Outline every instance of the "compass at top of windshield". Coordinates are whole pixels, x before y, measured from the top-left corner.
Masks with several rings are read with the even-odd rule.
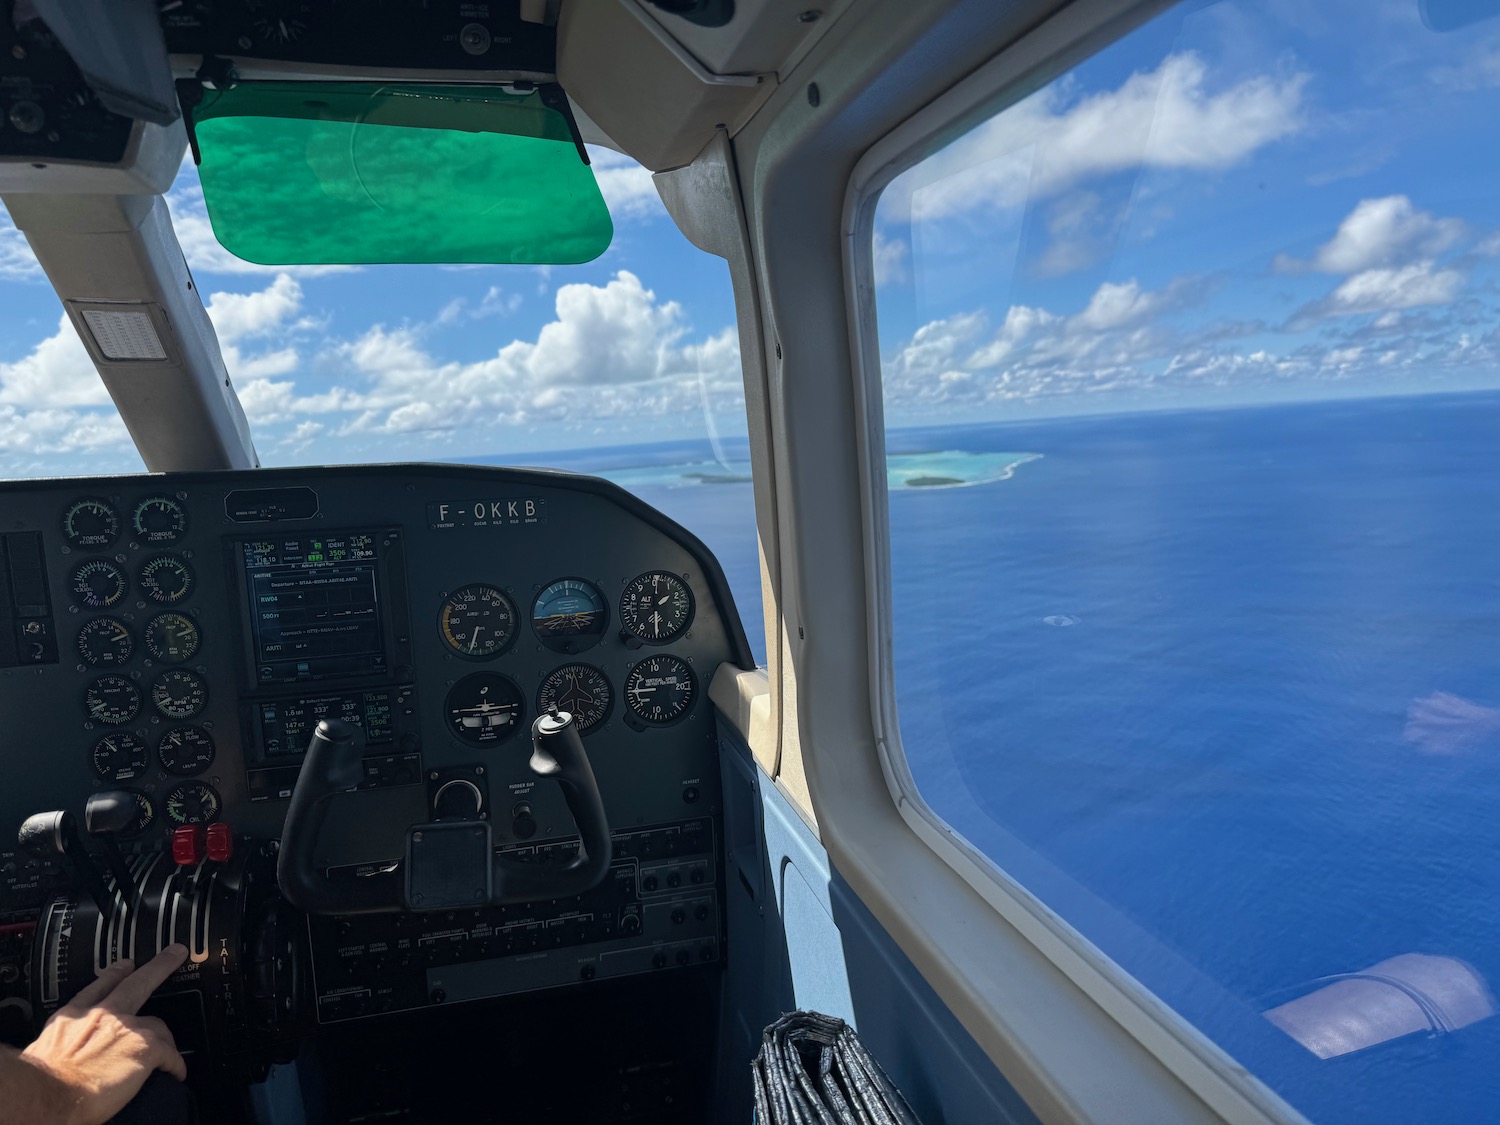
[[[85,497],[74,501],[65,511],[62,523],[63,532],[68,545],[76,549],[98,549],[109,546],[118,536],[120,528],[119,515],[109,501],[96,497]]]
[[[454,653],[466,659],[483,660],[498,656],[510,646],[516,636],[517,615],[514,605],[502,591],[487,584],[472,584],[458,589],[445,599],[440,610],[438,624],[442,639]]]
[[[538,594],[532,610],[533,627],[542,643],[555,651],[566,653],[579,653],[598,643],[607,627],[608,609],[603,596],[593,584],[578,578],[563,578],[550,584]]]
[[[651,644],[666,644],[683,634],[691,622],[693,614],[693,597],[687,585],[678,575],[663,571],[651,571],[639,576],[628,584],[621,599],[621,625],[626,634]]]
[[[149,544],[167,544],[176,542],[187,531],[187,516],[181,504],[175,499],[165,496],[152,496],[138,503],[133,510],[131,527],[136,539]]]

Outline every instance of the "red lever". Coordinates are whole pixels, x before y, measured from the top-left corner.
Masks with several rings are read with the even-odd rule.
[[[177,866],[192,866],[201,862],[204,857],[205,847],[205,835],[202,825],[182,825],[174,829],[172,836],[172,857]]]
[[[234,842],[233,833],[230,825],[221,821],[207,825],[206,836],[206,853],[209,860],[216,863],[227,863],[232,856]]]

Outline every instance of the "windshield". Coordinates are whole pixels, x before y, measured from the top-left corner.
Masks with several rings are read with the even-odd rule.
[[[614,242],[597,260],[574,266],[413,265],[264,267],[231,255],[214,237],[197,169],[188,158],[168,196],[175,229],[213,323],[264,465],[418,461],[545,466],[607,475],[678,520],[709,543],[727,572],[745,621],[759,620],[760,584],[732,294],[725,263],[692,247],[666,215],[648,171],[616,152],[591,147],[592,167],[615,227]],[[0,209],[0,472],[9,477],[143,471],[143,465],[81,342],[22,237]]]

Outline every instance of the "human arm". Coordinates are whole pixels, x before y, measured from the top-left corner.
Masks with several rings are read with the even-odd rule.
[[[137,1015],[143,1003],[185,960],[188,950],[179,944],[170,946],[137,970],[128,960],[115,963],[50,1018],[37,1040],[21,1051],[0,1053],[0,1122],[25,1122],[37,1125],[99,1125],[117,1114],[136,1094],[154,1070],[160,1069],[181,1080],[186,1078],[186,1066],[166,1025],[157,1019]]]

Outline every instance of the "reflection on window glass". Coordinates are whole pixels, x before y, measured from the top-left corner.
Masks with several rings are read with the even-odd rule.
[[[1189,5],[1160,18],[908,171],[882,195],[875,235],[892,545],[896,693],[906,754],[920,791],[936,812],[1122,966],[1314,1120],[1360,1123],[1500,1119],[1500,941],[1500,458],[1500,187],[1500,17],[1500,5],[1466,4],[1459,31],[1440,0],[1243,2]]]

